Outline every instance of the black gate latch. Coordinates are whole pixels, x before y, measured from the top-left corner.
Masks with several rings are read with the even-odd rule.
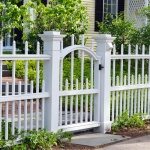
[[[102,70],[104,68],[100,63],[99,66],[99,70]]]

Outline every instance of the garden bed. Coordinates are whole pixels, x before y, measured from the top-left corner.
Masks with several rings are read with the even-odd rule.
[[[115,132],[111,132],[111,134],[115,134],[119,135],[132,137],[132,138],[146,135],[150,134],[150,120],[147,120],[144,126],[145,127],[137,128],[125,128],[118,130],[120,131]]]

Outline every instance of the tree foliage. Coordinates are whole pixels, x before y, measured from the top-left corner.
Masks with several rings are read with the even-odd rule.
[[[98,25],[100,34],[101,33],[108,33],[117,38],[115,39],[114,43],[116,44],[117,49],[120,49],[120,45],[122,44],[127,45],[134,42],[135,44],[135,41],[133,41],[133,37],[135,37],[135,33],[136,35],[138,30],[135,27],[133,23],[129,21],[124,19],[123,15],[122,14],[117,17],[118,18],[112,19],[110,15],[109,14],[102,23],[101,21]]]
[[[88,27],[88,18],[86,10],[86,6],[85,8],[80,0],[51,0],[47,6],[44,5],[41,1],[42,0],[29,0],[28,2],[21,6],[17,6],[18,0],[9,0],[4,3],[2,0],[0,3],[0,30],[1,36],[5,33],[9,32],[13,29],[15,28],[20,29],[24,31],[23,40],[27,40],[31,43],[30,45],[30,49],[35,49],[35,45],[37,40],[39,40],[38,35],[39,33],[43,33],[43,31],[54,30],[58,30],[68,35],[75,33],[77,34],[81,34],[85,33]]]
[[[43,31],[58,30],[68,35],[73,34],[82,34],[86,32],[88,27],[88,18],[86,10],[86,7],[84,7],[81,1],[82,0],[73,0],[75,1],[69,0],[53,0],[46,6],[39,0],[35,2],[33,1],[28,2],[26,5],[29,5],[30,2],[30,8],[33,10],[34,14],[33,18],[32,25],[28,28],[30,32],[26,32],[26,34],[24,34],[24,40],[32,41],[31,42],[30,48],[34,50],[36,46],[35,44],[37,40],[40,41],[40,40],[36,34],[43,33]]]

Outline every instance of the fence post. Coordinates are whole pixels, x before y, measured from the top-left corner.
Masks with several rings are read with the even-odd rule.
[[[111,129],[110,114],[110,86],[111,82],[110,78],[111,60],[111,50],[113,47],[112,43],[114,39],[111,35],[107,34],[99,34],[95,39],[97,43],[97,45],[96,54],[101,58],[100,60],[102,67],[104,67],[100,72],[100,90],[100,94],[99,98],[98,98],[100,102],[100,107],[99,105],[100,111],[100,126],[99,130],[101,133],[105,133],[107,131]]]
[[[45,100],[45,128],[50,131],[52,131],[54,132],[58,130],[59,111],[59,70],[60,56],[60,52],[61,42],[64,36],[60,35],[60,32],[54,31],[45,31],[44,34],[41,34],[39,35],[43,41],[44,47],[44,54],[47,54],[51,56],[50,60],[44,62],[44,72],[45,88],[46,92],[48,92],[50,96],[50,97]]]

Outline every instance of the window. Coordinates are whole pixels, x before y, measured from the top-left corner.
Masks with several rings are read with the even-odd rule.
[[[116,16],[118,13],[118,0],[103,0],[103,20],[105,18],[106,14],[112,14],[112,16]]]

